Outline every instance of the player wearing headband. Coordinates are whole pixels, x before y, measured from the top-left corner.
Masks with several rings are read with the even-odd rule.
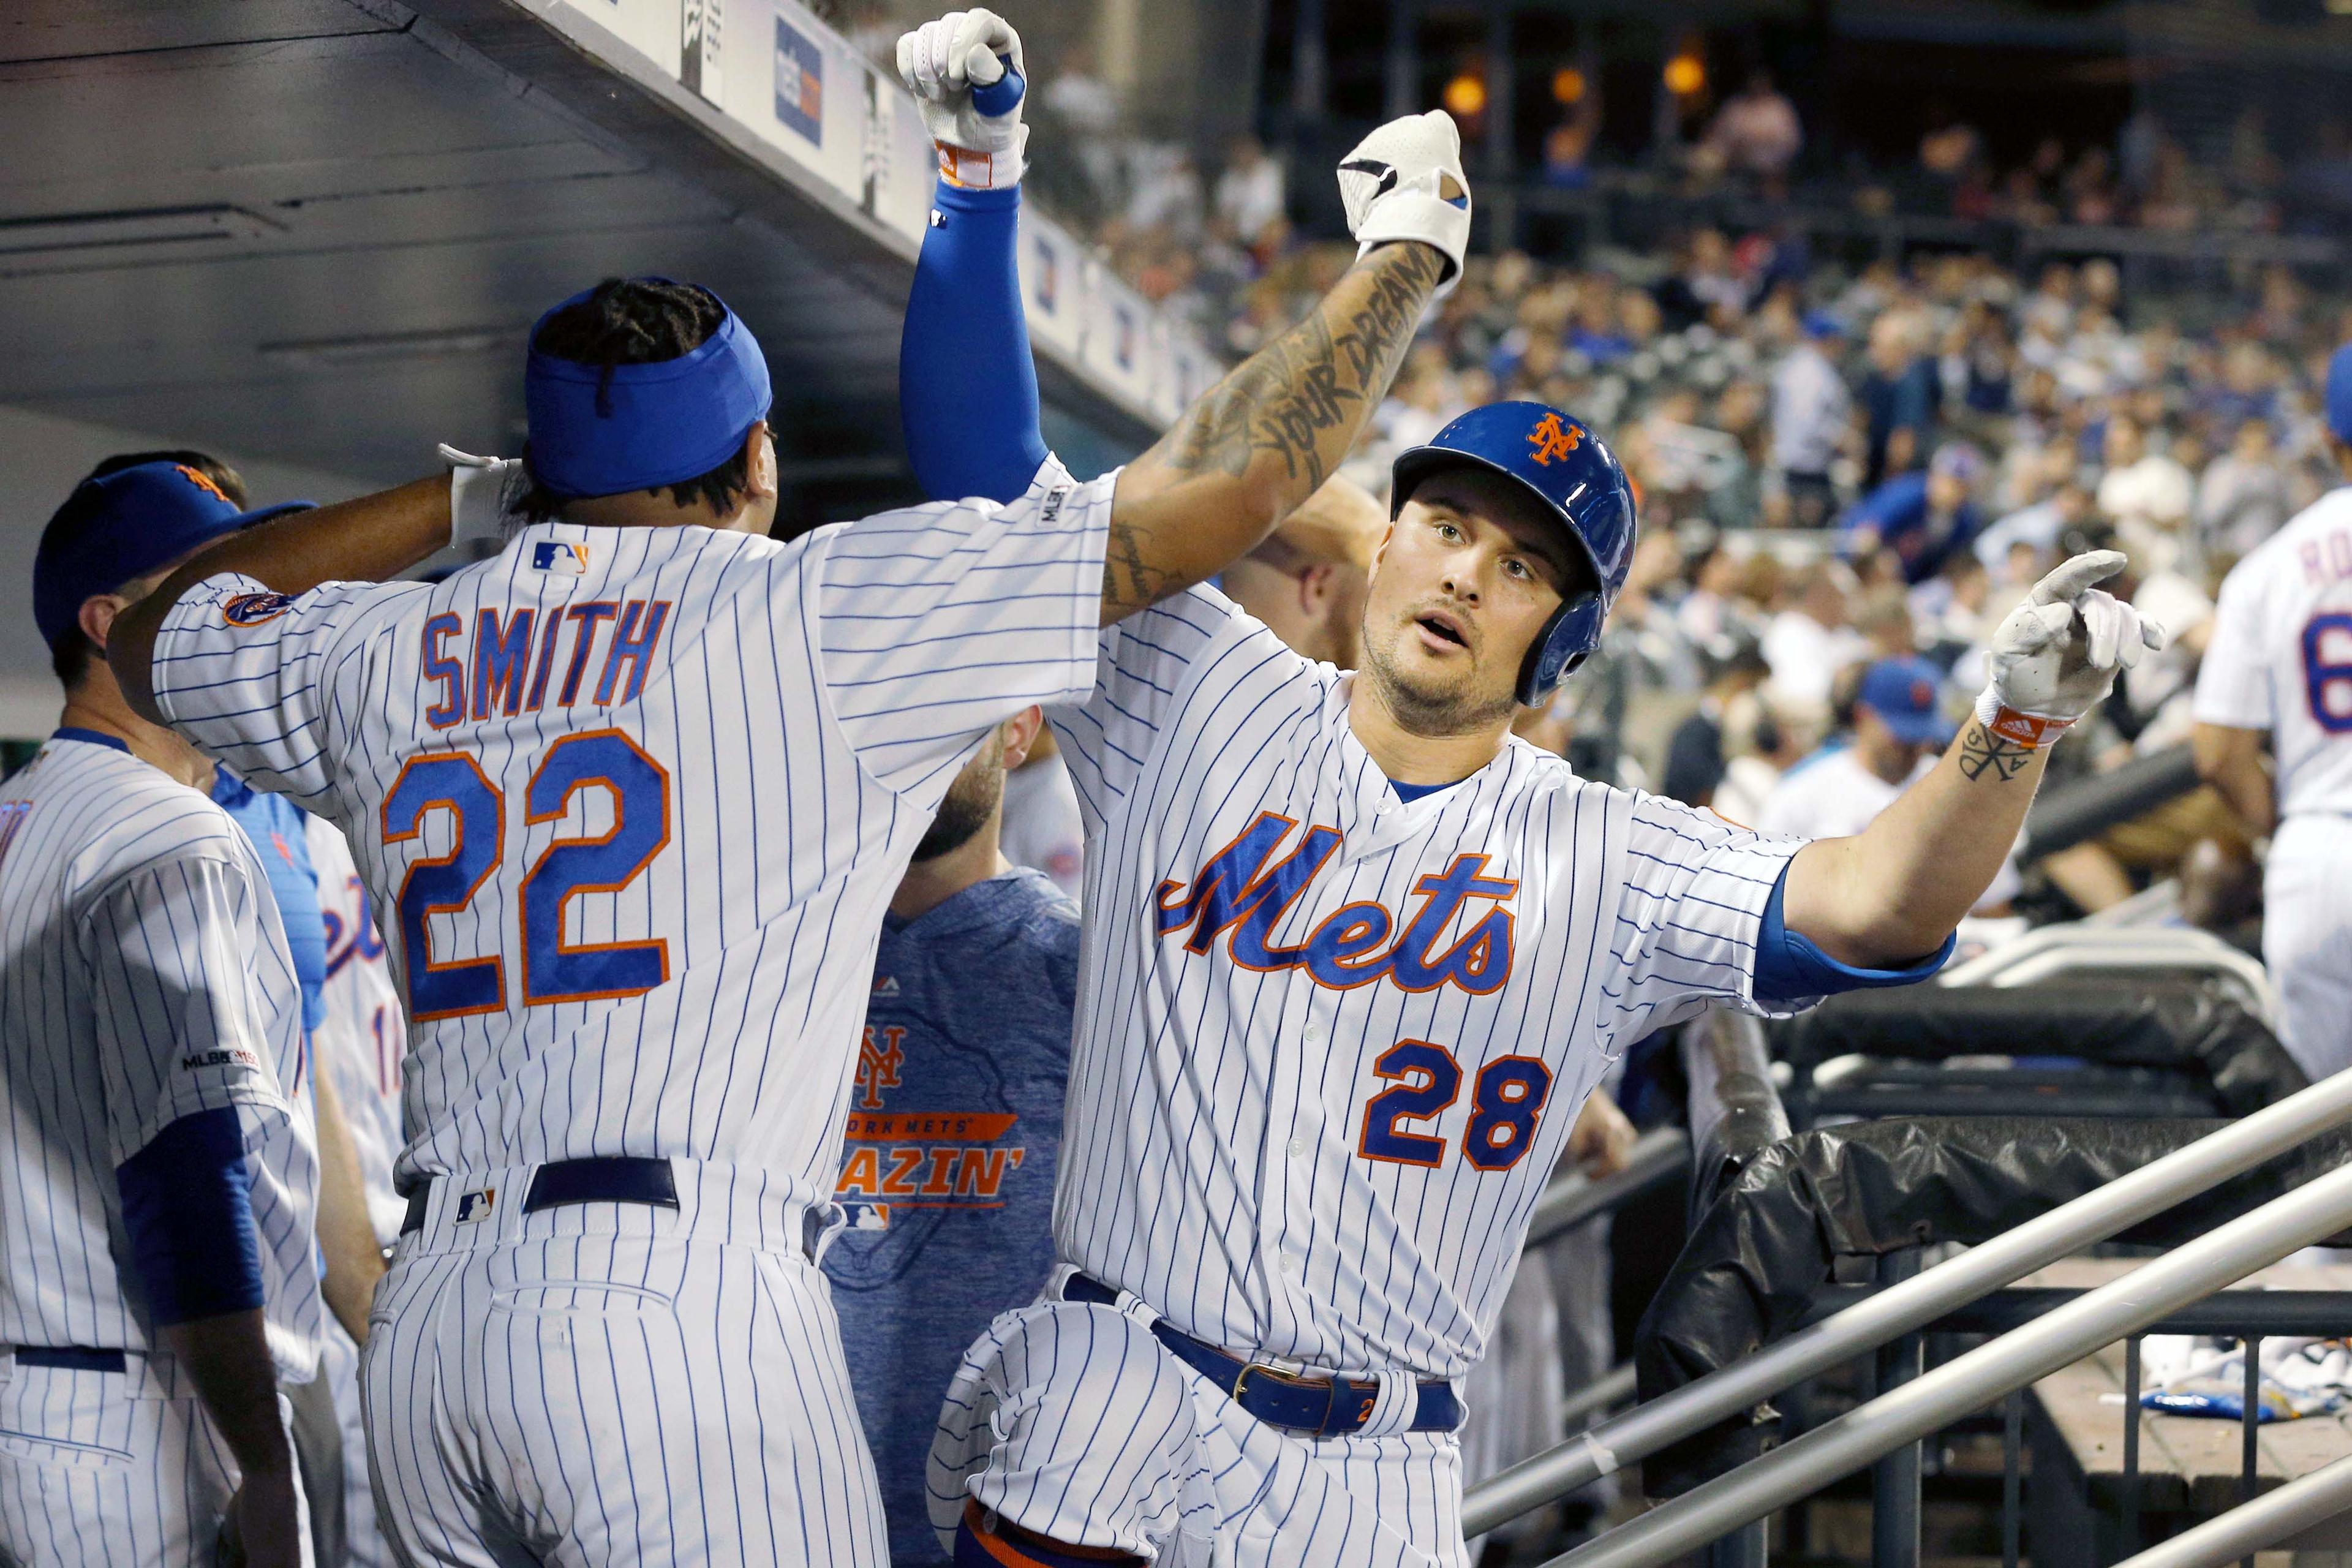
[[[948,784],[999,721],[1032,703],[1076,700],[1093,688],[1097,627],[1197,582],[1258,542],[1337,465],[1385,392],[1420,313],[1461,248],[1395,243],[1352,268],[1307,321],[1218,387],[1148,462],[1082,486],[1037,448],[1013,500],[921,506],[772,542],[778,484],[766,366],[751,331],[707,290],[651,279],[609,282],[557,306],[531,334],[528,473],[486,465],[462,491],[512,486],[530,517],[494,556],[434,584],[383,582],[449,539],[449,504],[433,482],[256,530],[168,581],[110,648],[133,702],[343,828],[383,921],[413,1026],[404,1075],[406,1226],[378,1302],[364,1368],[372,1461],[397,1550],[420,1563],[883,1563],[883,1524],[817,1258],[832,1231],[842,1126],[885,906]],[[977,188],[944,183],[908,316],[909,353],[943,357],[1022,331],[1011,269],[945,296],[931,249],[1011,216],[1017,134]],[[981,13],[970,52],[1018,59],[1009,28]],[[1238,447],[1202,432],[1258,431]]]

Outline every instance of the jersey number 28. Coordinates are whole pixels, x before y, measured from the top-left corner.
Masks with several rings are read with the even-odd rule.
[[[1462,1089],[1463,1068],[1445,1047],[1408,1038],[1390,1047],[1373,1064],[1374,1076],[1392,1085],[1370,1097],[1365,1107],[1358,1152],[1368,1159],[1433,1168],[1444,1162],[1447,1142],[1441,1136],[1405,1130],[1402,1123],[1436,1118],[1454,1104]],[[1537,1058],[1514,1055],[1496,1058],[1481,1068],[1473,1086],[1473,1112],[1463,1134],[1463,1157],[1480,1172],[1504,1171],[1517,1164],[1528,1149],[1552,1085],[1551,1070]]]
[[[638,877],[670,840],[669,779],[666,771],[619,731],[606,730],[567,736],[548,750],[526,786],[525,825],[561,819],[580,790],[602,789],[611,797],[612,826],[599,837],[558,837],[543,850],[520,884],[520,947],[523,1005],[541,1005],[635,995],[665,984],[668,973],[667,944],[663,940],[593,944],[570,943],[563,933],[567,905],[578,894],[620,891]],[[449,850],[413,861],[402,883],[397,902],[412,1018],[420,1021],[502,1011],[509,1005],[503,957],[435,960],[427,926],[431,915],[462,912],[504,859],[507,802],[471,755],[454,752],[415,757],[405,765],[382,805],[383,836],[387,846],[417,839],[430,814],[446,811],[455,820]]]

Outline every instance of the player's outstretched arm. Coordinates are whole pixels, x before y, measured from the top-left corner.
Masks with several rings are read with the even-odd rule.
[[[1790,862],[1783,890],[1786,925],[1843,963],[1867,968],[1900,968],[1937,951],[1990,886],[2015,841],[2047,763],[2047,747],[2072,723],[2105,699],[2118,672],[2165,643],[2164,629],[2094,586],[2125,563],[2119,552],[2096,552],[2074,557],[2046,576],[1992,637],[1992,678],[1956,742],[1933,770],[1887,808],[1859,836],[1811,843]]]
[[[499,537],[504,495],[514,486],[520,463],[467,458],[443,450],[458,464],[451,472],[341,503],[290,513],[232,535],[188,562],[114,622],[107,639],[109,663],[133,710],[153,721],[165,722],[153,697],[152,661],[155,637],[169,612],[188,591],[209,577],[234,572],[253,577],[273,593],[296,595],[330,582],[389,581],[460,538]]]
[[[1460,169],[1458,132],[1442,110],[1393,121],[1368,137],[1340,167],[1340,181],[1360,250],[1359,261],[1306,320],[1259,351],[1194,404],[1160,441],[1120,473],[1114,493],[1103,605],[1106,625],[1212,576],[1258,544],[1338,468],[1390,387],[1425,308],[1457,276],[1469,228],[1469,195]]]

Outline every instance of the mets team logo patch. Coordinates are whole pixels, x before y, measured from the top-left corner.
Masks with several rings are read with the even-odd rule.
[[[534,542],[531,552],[530,567],[535,571],[583,576],[589,571],[591,555],[589,544],[556,540]]]
[[[285,595],[265,593],[242,595],[229,600],[221,607],[224,622],[232,626],[249,628],[268,623],[284,614],[294,603],[293,598]]]

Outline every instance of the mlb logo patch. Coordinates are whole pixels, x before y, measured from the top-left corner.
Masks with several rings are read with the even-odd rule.
[[[889,1226],[889,1205],[886,1204],[866,1204],[851,1203],[843,1205],[847,1223],[845,1228],[850,1231],[873,1233],[887,1231]]]
[[[295,602],[288,595],[268,593],[242,595],[229,600],[221,607],[225,623],[232,626],[247,628],[260,626],[281,616]]]
[[[496,1188],[486,1188],[461,1193],[458,1196],[453,1223],[460,1225],[477,1223],[489,1217],[494,1209]]]
[[[532,547],[530,564],[532,570],[579,576],[586,574],[589,569],[591,555],[589,545],[558,540],[536,541]]]

